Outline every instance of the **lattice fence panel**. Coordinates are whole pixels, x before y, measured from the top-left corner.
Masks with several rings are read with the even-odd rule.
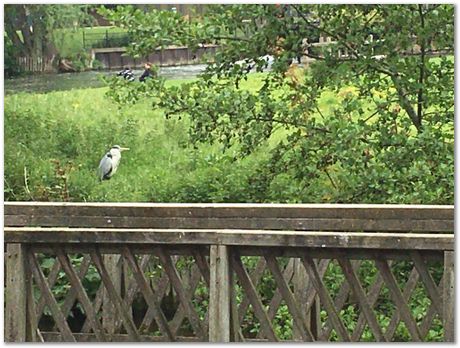
[[[330,258],[312,258],[306,249],[298,258],[276,257],[267,252],[262,256],[241,255],[235,251],[232,260],[232,266],[236,276],[236,303],[238,314],[236,326],[240,327],[236,337],[241,341],[263,340],[268,341],[386,341],[442,341],[443,337],[439,333],[442,326],[442,262],[425,259],[424,254],[417,251],[406,254],[404,260],[389,259],[384,252],[376,252],[372,259],[353,259],[353,255],[341,253],[331,254]],[[305,296],[300,298],[296,289],[297,284],[294,265],[298,259],[301,263],[308,276],[303,281]],[[312,315],[315,303],[319,297],[319,329],[317,333],[314,328]]]
[[[28,307],[30,324],[35,335],[35,341],[132,341],[207,341],[208,327],[209,281],[209,264],[208,251],[204,248],[196,248],[184,253],[179,253],[166,249],[153,248],[150,254],[136,253],[134,249],[127,246],[120,248],[119,254],[106,255],[96,248],[86,249],[84,253],[67,253],[56,246],[53,253],[44,254],[39,251],[31,249],[29,255],[31,292]]]

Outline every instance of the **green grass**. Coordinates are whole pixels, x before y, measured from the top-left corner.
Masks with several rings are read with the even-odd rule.
[[[62,200],[68,194],[70,200],[89,201],[245,201],[244,193],[239,190],[251,173],[251,163],[264,157],[255,155],[236,165],[226,161],[218,146],[202,145],[195,151],[188,144],[187,121],[175,119],[165,120],[161,110],[153,110],[147,101],[128,107],[119,109],[105,97],[106,88],[97,88],[55,92],[43,94],[22,93],[5,96],[5,200]],[[96,169],[103,154],[114,144],[130,147],[130,151],[124,153],[119,169],[113,179],[100,183],[96,175]],[[63,169],[66,165],[67,187],[63,176],[58,173],[53,160],[58,160]],[[178,84],[184,81],[173,80],[167,84]]]

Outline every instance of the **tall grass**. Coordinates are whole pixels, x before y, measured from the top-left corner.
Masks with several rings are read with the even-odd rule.
[[[120,109],[105,97],[106,88],[97,88],[55,92],[44,94],[21,93],[5,96],[5,200],[61,200],[84,201],[136,201],[243,202],[250,199],[243,190],[257,163],[265,157],[260,153],[236,164],[221,152],[219,146],[201,145],[196,149],[189,147],[187,120],[165,119],[161,110],[153,110],[148,101]],[[123,153],[120,166],[115,176],[109,181],[99,182],[96,173],[99,161],[106,151],[115,143],[132,149]],[[183,81],[169,81],[177,85]]]

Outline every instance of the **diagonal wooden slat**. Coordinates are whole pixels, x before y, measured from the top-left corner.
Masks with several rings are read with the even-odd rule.
[[[231,342],[244,342],[245,340],[244,336],[242,332],[240,321],[239,321],[237,297],[237,278],[234,271],[232,267],[230,267],[230,273],[229,271],[230,281],[230,302],[231,300],[230,306],[231,314],[230,312],[231,318]]]
[[[384,283],[383,279],[380,273],[377,273],[376,278],[374,282],[371,286],[368,292],[367,296],[369,303],[372,307],[375,306],[381,290]],[[352,341],[358,341],[361,337],[366,325],[366,319],[362,311],[359,315],[357,323],[354,331],[352,335]],[[389,260],[390,267],[393,261]],[[388,340],[392,339],[387,337],[386,335],[386,339]],[[384,333],[387,334],[387,332]]]
[[[279,288],[277,288],[269,304],[267,312],[268,317],[271,322],[273,321],[275,317],[283,299]],[[283,273],[284,280],[288,283],[290,282],[294,274],[294,260],[295,259],[291,258],[288,263]],[[259,330],[255,338],[262,338],[262,331]],[[265,258],[260,258],[264,260],[264,266],[266,263]]]
[[[103,342],[107,340],[101,323],[98,319],[91,302],[81,282],[79,277],[71,265],[69,260],[67,256],[61,249],[57,247],[55,251],[60,263],[68,277],[72,288],[78,297],[87,317],[90,321],[94,332],[98,340]]]
[[[141,341],[140,337],[132,320],[128,312],[128,309],[120,296],[116,290],[114,285],[111,280],[106,268],[102,260],[102,257],[97,247],[93,247],[90,254],[93,261],[101,277],[108,294],[118,313],[123,321],[126,330],[130,338],[134,341]]]
[[[31,266],[29,262],[24,262],[24,266],[26,286],[26,299],[27,313],[26,330],[29,330],[30,334],[29,341],[36,342],[40,339],[41,342],[44,342],[43,338],[40,333],[38,326],[38,321],[43,309],[38,316],[37,314],[36,305],[34,297],[33,278],[31,270]],[[25,252],[30,253],[31,251],[26,249]],[[46,299],[42,296],[43,302]]]
[[[307,283],[307,311],[309,311],[314,303],[315,302],[315,298],[317,294],[315,287],[314,287],[312,282]],[[323,259],[319,260],[318,268],[318,272],[321,278],[322,279],[328,268],[329,264],[332,261],[329,259]]]
[[[438,291],[437,286],[428,270],[427,266],[424,261],[422,257],[420,252],[412,249],[410,253],[415,265],[415,266],[426,289],[431,301],[434,305],[441,319],[442,319],[443,310],[442,305],[442,294]]]
[[[198,267],[205,282],[208,287],[210,286],[210,270],[209,265],[206,259],[202,253],[193,250],[192,254]]]
[[[158,254],[161,262],[164,267],[169,279],[180,299],[186,310],[187,316],[192,326],[195,333],[201,340],[205,341],[207,338],[207,333],[203,329],[199,318],[194,308],[190,294],[186,292],[182,285],[178,272],[173,263],[171,259],[171,256],[166,254],[164,250],[158,248]]]
[[[434,303],[431,303],[430,307],[429,307],[425,316],[422,322],[419,327],[420,327],[420,331],[423,338],[425,338],[428,333],[430,328],[431,328],[432,322],[437,313]],[[443,294],[443,284],[444,276],[442,276],[438,287],[438,291]]]
[[[288,307],[290,311],[294,321],[294,325],[296,325],[301,335],[304,340],[310,342],[315,340],[309,326],[309,324],[304,316],[299,309],[300,307],[297,302],[289,287],[285,281],[282,273],[275,258],[272,255],[266,254],[265,257],[268,266]]]
[[[160,303],[157,302],[152,290],[149,285],[144,273],[139,265],[135,259],[131,250],[128,246],[124,246],[122,251],[123,257],[127,260],[129,265],[131,268],[134,277],[149,307],[151,307],[154,312],[154,316],[160,330],[170,341],[175,341],[175,338],[171,331],[169,327],[166,319],[160,307]]]
[[[167,273],[163,273],[158,282],[158,287],[152,280],[151,286],[156,297],[156,301],[160,303],[170,285],[170,282]],[[149,307],[147,311],[139,328],[139,332],[147,332],[151,325],[154,319],[153,309]]]
[[[76,342],[76,341],[69,327],[65,317],[63,315],[50,289],[33,251],[28,253],[28,257],[32,272],[34,276],[35,281],[43,295],[48,306],[52,314],[57,326],[63,337],[66,342]]]
[[[182,276],[183,282],[185,284],[184,289],[191,294],[194,294],[201,278],[201,275],[199,271],[198,266],[194,265],[190,279],[186,280]],[[185,308],[180,302],[178,308],[173,318],[170,323],[171,329],[172,332],[177,335],[177,333],[183,321],[186,317]]]
[[[334,305],[338,312],[343,308],[347,301],[351,292],[351,289],[349,284],[345,279],[341,285],[341,286],[339,291],[334,300]],[[331,333],[333,329],[333,327],[331,323],[331,319],[328,317],[326,320],[324,327],[321,331],[320,338],[321,341],[328,341]],[[359,259],[358,261],[354,260],[351,267],[356,268],[360,263]],[[325,273],[321,274],[321,268],[320,270],[321,262],[318,268],[322,279]],[[352,340],[353,342],[353,337]]]
[[[93,304],[94,309],[97,314],[101,309],[102,308],[105,294],[105,289],[104,284],[105,283],[101,282],[99,288],[96,292],[96,295]],[[88,319],[86,319],[83,326],[81,330],[81,332],[85,333],[89,333],[91,329],[90,327],[90,323]],[[120,320],[115,320],[115,330],[119,330],[117,329],[122,325],[122,321]],[[121,267],[122,259],[123,258],[119,258],[118,262],[117,267]]]
[[[348,282],[348,283],[355,294],[362,310],[367,320],[367,322],[373,333],[378,342],[387,341],[384,336],[370,304],[352,265],[349,259],[343,258],[339,258],[338,261]]]
[[[195,264],[191,271],[191,278],[188,283],[188,287],[187,291],[192,294],[194,294],[202,276],[205,282],[209,289],[210,283],[210,271],[209,266],[205,258],[201,252],[194,250],[192,254],[195,260]],[[181,324],[185,318],[185,310],[181,302],[179,307],[174,316],[170,324],[173,332],[176,334]],[[206,332],[208,330],[207,323],[208,322],[209,310],[205,313],[205,320],[203,324]]]
[[[311,257],[304,255],[302,258],[302,263],[307,271],[310,277],[311,281],[317,292],[320,298],[321,302],[324,306],[330,318],[335,330],[339,336],[343,341],[350,341],[351,339],[342,321],[341,321],[335,308],[332,300],[325,286],[319,273],[316,265]]]
[[[258,284],[266,267],[266,262],[264,258],[260,257],[257,264],[255,269],[250,273],[250,279],[256,288]],[[238,309],[238,316],[239,322],[243,322],[246,312],[250,304],[249,298],[247,297],[243,297]]]
[[[270,320],[273,320],[275,317],[279,307],[283,299],[282,295],[279,288],[277,288],[270,302],[267,313]],[[294,260],[295,259],[291,258],[288,263],[288,264],[283,272],[283,277],[285,282],[288,283],[290,282],[293,276],[294,272]]]
[[[102,281],[101,284],[99,288],[96,293],[95,299],[93,303],[93,307],[95,312],[98,313],[101,308],[103,299],[104,287]],[[86,318],[81,330],[82,333],[89,333],[91,329],[91,324],[88,318]]]
[[[408,301],[417,285],[419,275],[415,268],[413,268],[410,274],[403,291],[403,295],[404,301]],[[385,337],[386,337],[388,341],[391,341],[401,319],[400,313],[398,307],[396,307],[395,311],[392,316],[389,324],[386,329],[385,333]]]
[[[387,260],[382,258],[375,259],[375,263],[383,278],[390,292],[390,294],[399,311],[400,315],[411,335],[412,339],[417,341],[421,341],[421,335],[416,323],[414,319],[411,314],[410,310],[405,299],[399,288],[396,280],[389,267]]]
[[[123,262],[124,269],[124,273],[125,283],[127,287],[124,298],[124,302],[127,308],[131,308],[136,295],[138,292],[138,284],[134,279],[133,275],[128,275],[126,271],[128,270],[128,266]],[[151,255],[148,254],[143,256],[139,265],[142,271],[144,271],[150,261]],[[115,322],[115,331],[118,332],[122,324],[123,323],[119,320]],[[138,332],[142,332],[139,328]],[[131,311],[129,315],[132,315]]]
[[[73,306],[75,301],[77,298],[77,293],[76,288],[72,286],[69,290],[67,296],[64,301],[62,305],[61,310],[64,316],[67,317],[69,314]],[[78,277],[81,281],[85,276],[89,268],[91,260],[89,256],[90,255],[85,255],[81,263],[80,268],[78,272]],[[58,249],[61,250],[63,249]],[[62,266],[62,261],[61,264]]]
[[[55,260],[49,275],[48,274],[47,282],[50,288],[53,288],[57,280],[61,267],[60,263]],[[45,307],[46,302],[44,297],[42,296],[41,296],[36,307],[37,312],[37,316],[39,319],[42,315]]]
[[[195,259],[196,263],[207,286],[209,290],[210,288],[210,268],[209,264],[206,260],[206,258],[204,255],[204,253],[210,254],[208,250],[199,252],[193,249],[192,254]],[[206,331],[207,332],[208,332],[209,326],[209,310],[207,310],[205,316],[205,320],[203,324]]]
[[[278,341],[278,340],[268,317],[267,313],[264,309],[261,301],[257,294],[257,291],[247,272],[242,263],[239,254],[235,251],[232,256],[232,264],[233,268],[239,279],[243,288],[244,288],[249,299],[255,314],[259,320],[261,324],[261,328],[264,332],[266,337],[271,341]]]

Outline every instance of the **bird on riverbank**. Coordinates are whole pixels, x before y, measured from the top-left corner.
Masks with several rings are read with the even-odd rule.
[[[128,148],[123,148],[118,145],[114,145],[103,157],[100,162],[98,169],[98,173],[100,180],[109,180],[115,173],[118,167],[121,157],[121,152],[130,149]]]

